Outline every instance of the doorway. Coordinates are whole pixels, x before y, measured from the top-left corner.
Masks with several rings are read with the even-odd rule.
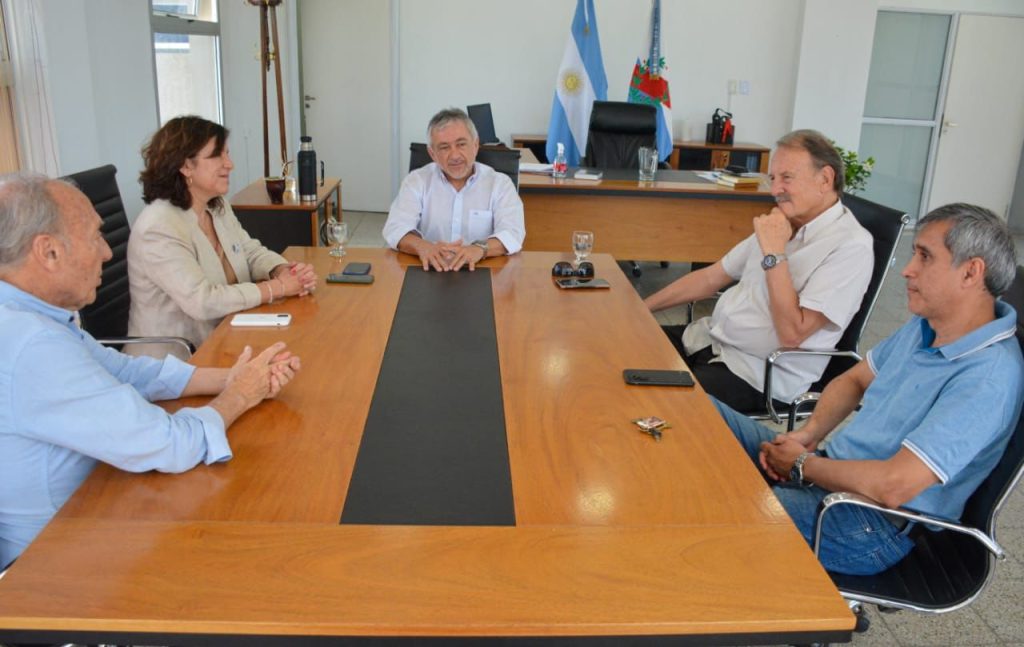
[[[300,44],[304,133],[312,137],[318,159],[324,160],[327,175],[342,178],[343,210],[370,211],[388,211],[392,198],[392,99],[391,62],[392,56],[391,3],[377,0],[304,0],[298,7],[301,33]]]
[[[873,156],[878,162],[863,195],[868,198],[904,210],[915,219],[937,206],[958,200],[984,205],[1005,219],[1009,217],[1024,138],[1024,70],[1012,62],[1024,58],[1024,18],[896,11],[878,11],[859,151],[861,157]]]

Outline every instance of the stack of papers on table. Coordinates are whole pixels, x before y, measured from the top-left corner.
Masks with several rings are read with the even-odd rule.
[[[598,169],[588,168],[578,168],[573,175],[574,179],[583,180],[591,180],[595,181],[601,179],[603,175],[602,171]]]
[[[552,171],[552,164],[548,164],[524,162],[520,162],[519,167],[520,173],[550,174]]]

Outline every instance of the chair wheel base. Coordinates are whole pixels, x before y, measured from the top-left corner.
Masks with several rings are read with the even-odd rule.
[[[854,629],[854,633],[866,633],[870,627],[871,623],[864,607],[860,607],[854,610],[856,621]]]

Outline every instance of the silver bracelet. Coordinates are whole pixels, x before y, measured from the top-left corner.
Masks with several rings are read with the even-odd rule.
[[[267,284],[269,296],[268,304],[272,304],[274,300],[274,296],[272,288],[272,279],[268,279]]]

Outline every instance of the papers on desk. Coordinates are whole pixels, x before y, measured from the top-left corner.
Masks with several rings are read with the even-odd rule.
[[[552,164],[548,164],[524,162],[520,162],[519,167],[520,173],[529,173],[550,175],[552,171]]]
[[[699,177],[714,183],[735,188],[754,188],[759,185],[763,177],[760,173],[750,172],[735,174],[723,171],[696,171],[695,174]]]

